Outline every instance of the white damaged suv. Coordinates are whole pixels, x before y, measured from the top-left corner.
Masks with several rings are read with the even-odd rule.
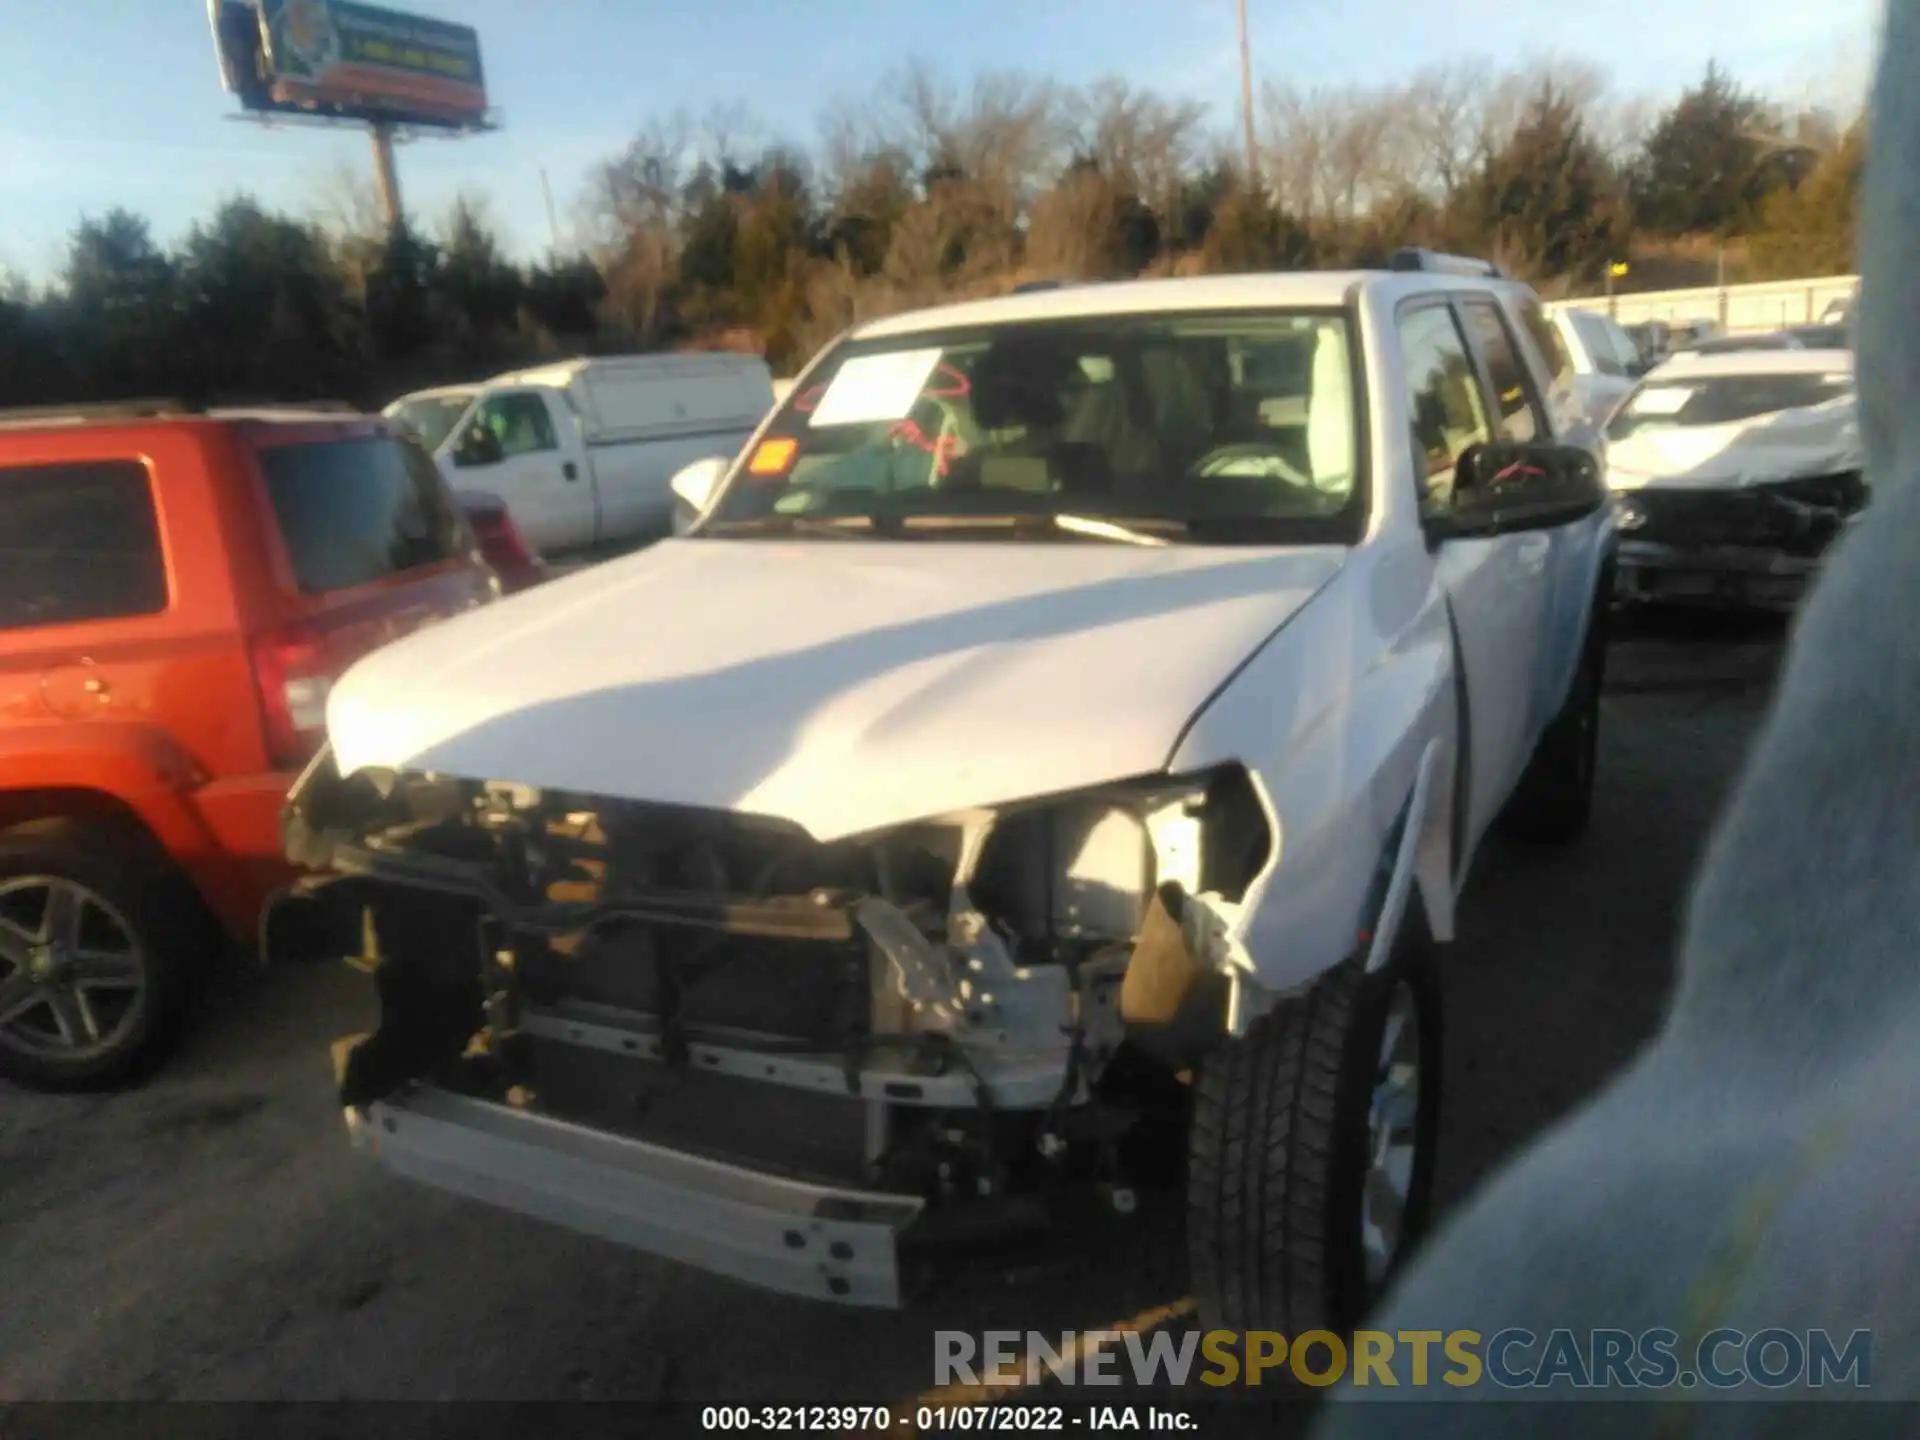
[[[1064,1223],[1076,1200],[1184,1184],[1192,1279],[1208,1324],[1284,1329],[1352,1326],[1422,1229],[1434,1167],[1441,1029],[1434,947],[1453,938],[1457,895],[1491,824],[1558,841],[1582,829],[1591,792],[1613,533],[1593,440],[1540,353],[1534,296],[1480,263],[1403,251],[1391,270],[1090,284],[936,309],[862,325],[820,354],[708,496],[687,534],[402,640],[356,665],[329,698],[329,748],[297,784],[284,816],[288,855],[317,871],[267,917],[269,954],[329,946],[375,969],[380,1028],[335,1047],[349,1129],[396,1173],[769,1288],[863,1305],[898,1306],[943,1244],[1008,1225]]]

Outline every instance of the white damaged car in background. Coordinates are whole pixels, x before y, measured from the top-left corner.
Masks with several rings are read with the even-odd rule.
[[[1582,830],[1591,799],[1612,526],[1598,460],[1520,314],[1533,297],[1483,265],[1414,253],[1392,271],[1197,279],[1060,288],[875,321],[828,347],[708,495],[689,533],[396,644],[356,666],[331,692],[328,749],[296,785],[284,817],[288,854],[318,872],[268,916],[267,953],[356,953],[377,977],[380,1027],[335,1049],[351,1132],[396,1173],[769,1288],[858,1305],[897,1306],[961,1244],[1031,1226],[1084,1236],[1089,1204],[1115,1224],[1148,1185],[1184,1196],[1192,1276],[1208,1323],[1297,1330],[1353,1324],[1422,1230],[1432,1182],[1441,1069],[1436,945],[1450,940],[1470,858],[1497,817],[1522,836],[1562,841]]]
[[[1721,604],[1787,610],[1797,605],[1834,541],[1864,513],[1867,502],[1850,352],[1784,348],[1677,356],[1655,369],[1608,423],[1608,474],[1620,535],[1619,594],[1624,600]]]

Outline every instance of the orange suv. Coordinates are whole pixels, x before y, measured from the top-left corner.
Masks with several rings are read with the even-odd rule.
[[[501,588],[427,454],[379,419],[298,411],[186,413],[100,407],[57,414],[0,411],[0,1076],[41,1089],[93,1088],[131,1079],[159,1060],[180,1032],[194,970],[226,943],[250,944],[265,896],[293,877],[282,857],[277,814],[290,783],[319,746],[330,682],[361,654],[419,625],[493,599]]]

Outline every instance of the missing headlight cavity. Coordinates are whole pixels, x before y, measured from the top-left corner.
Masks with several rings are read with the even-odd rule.
[[[1138,937],[1154,890],[1170,880],[1187,890],[1237,903],[1268,860],[1272,841],[1266,816],[1247,771],[1235,765],[1189,782],[1158,780],[1038,804],[1001,815],[994,824],[969,885],[978,908],[1016,937],[1019,957],[1033,962],[1085,941]]]
[[[1267,863],[1272,849],[1272,830],[1248,772],[1236,765],[1216,773],[1208,784],[1201,807],[1201,847],[1200,890],[1215,892],[1234,903],[1243,899],[1249,885]]]

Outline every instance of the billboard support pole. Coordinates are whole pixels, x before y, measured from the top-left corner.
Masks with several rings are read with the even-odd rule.
[[[370,127],[373,146],[378,197],[390,237],[397,236],[403,227],[403,214],[394,151],[394,128],[389,122],[375,121]]]

